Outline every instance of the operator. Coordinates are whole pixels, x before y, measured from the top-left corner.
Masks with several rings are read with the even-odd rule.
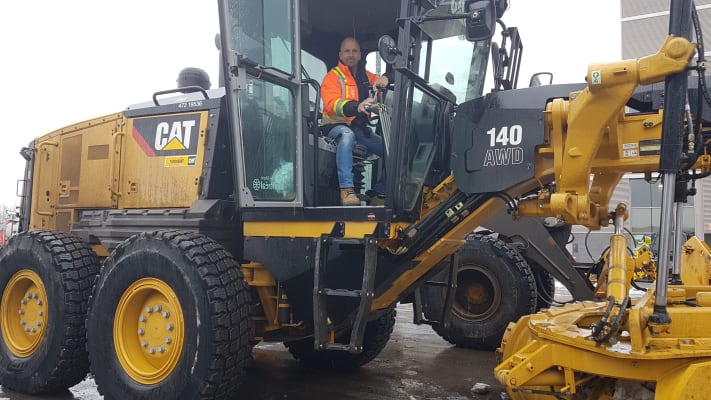
[[[373,103],[373,99],[369,97],[369,90],[371,86],[383,88],[388,86],[389,78],[385,75],[379,77],[363,68],[358,68],[361,58],[360,45],[354,37],[347,37],[341,42],[338,65],[329,71],[324,78],[321,87],[321,96],[323,100],[323,117],[321,125],[322,132],[337,141],[336,162],[339,181],[341,204],[345,206],[357,206],[361,203],[354,190],[352,163],[352,155],[354,144],[358,142],[365,146],[368,152],[377,155],[382,159],[384,155],[384,141],[382,137],[371,133],[370,129],[367,124],[370,117],[365,107]]]

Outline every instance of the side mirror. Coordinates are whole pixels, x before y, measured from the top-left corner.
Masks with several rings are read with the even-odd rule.
[[[395,63],[398,58],[402,53],[397,47],[397,44],[393,38],[388,35],[384,35],[379,39],[378,44],[378,50],[382,60],[391,65]]]
[[[494,34],[497,15],[496,2],[493,0],[466,0],[465,6],[466,18],[466,39],[470,41],[478,41],[490,39]]]
[[[549,72],[539,72],[532,75],[530,82],[529,87],[532,87],[546,85],[551,85],[553,81],[553,74]]]
[[[454,85],[455,80],[454,76],[451,72],[447,72],[445,75],[445,81],[450,85]]]

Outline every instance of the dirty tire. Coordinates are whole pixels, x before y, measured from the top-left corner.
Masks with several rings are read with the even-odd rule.
[[[59,232],[34,231],[21,233],[12,238],[0,251],[0,287],[2,291],[4,307],[0,312],[3,326],[0,347],[0,384],[5,388],[28,394],[46,394],[62,392],[83,380],[90,369],[85,347],[86,343],[85,316],[92,287],[99,269],[98,258],[88,245],[71,235]],[[31,323],[22,326],[34,325],[39,330],[37,336],[24,335],[24,331],[14,329],[13,324],[21,322],[20,313]],[[28,293],[41,294],[32,300],[32,305],[15,301],[26,289]]]
[[[241,274],[239,264],[220,244],[199,233],[170,230],[135,235],[117,247],[104,264],[96,284],[88,317],[88,348],[92,369],[99,391],[108,399],[224,399],[233,397],[244,376],[244,369],[251,352],[248,326],[250,294]],[[142,351],[148,344],[145,339],[166,343],[166,353],[171,361],[161,364],[165,359],[150,358],[155,352]],[[165,300],[163,309],[147,311],[146,307],[161,303],[153,299]],[[138,336],[144,325],[147,332],[161,331],[155,336]],[[130,290],[142,282],[149,282],[149,289]],[[168,327],[160,317],[176,322]],[[124,309],[131,318],[119,319]],[[166,368],[153,370],[155,364]],[[117,348],[122,350],[120,359]]]
[[[395,309],[390,309],[377,319],[369,322],[366,327],[363,340],[363,351],[358,354],[353,354],[343,351],[328,350],[324,351],[318,351],[314,349],[314,341],[313,337],[285,343],[285,345],[294,358],[304,364],[314,368],[333,369],[345,371],[356,369],[377,357],[387,344],[393,331],[396,313]],[[349,340],[350,334],[344,336],[344,340]]]
[[[451,312],[450,327],[432,326],[436,333],[449,342],[460,347],[484,350],[495,350],[499,345],[504,332],[509,322],[518,320],[521,316],[532,313],[536,310],[536,283],[529,266],[519,253],[500,240],[488,236],[470,235],[466,243],[459,251],[458,286]],[[426,318],[439,321],[444,307],[446,289],[440,287],[424,286],[422,290],[423,310]],[[447,273],[444,272],[435,279],[447,280]]]
[[[537,298],[537,303],[536,312],[542,309],[551,308],[555,294],[555,280],[549,272],[538,266],[533,261],[528,261],[533,273],[536,284]]]

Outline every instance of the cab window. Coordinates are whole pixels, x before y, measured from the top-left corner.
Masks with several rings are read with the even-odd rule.
[[[231,7],[233,48],[241,54],[247,57],[252,61],[261,65],[275,68],[293,76],[292,61],[291,0],[250,0],[250,1],[231,2]]]

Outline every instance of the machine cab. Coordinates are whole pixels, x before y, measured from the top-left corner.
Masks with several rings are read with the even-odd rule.
[[[235,178],[235,197],[243,211],[296,209],[303,210],[339,206],[333,199],[338,187],[334,161],[336,144],[324,137],[319,129],[321,105],[319,86],[326,73],[337,64],[340,41],[349,35],[358,39],[367,70],[378,74],[389,73],[394,83],[381,100],[388,108],[379,121],[373,121],[373,133],[388,137],[386,157],[374,158],[366,154],[355,154],[354,168],[362,195],[377,180],[384,180],[386,187],[386,208],[379,207],[386,219],[416,218],[423,187],[435,185],[450,175],[450,122],[457,104],[480,96],[483,90],[495,10],[492,1],[453,0],[385,1],[378,0],[346,1],[322,0],[222,0],[220,6],[222,61],[231,123]]]

